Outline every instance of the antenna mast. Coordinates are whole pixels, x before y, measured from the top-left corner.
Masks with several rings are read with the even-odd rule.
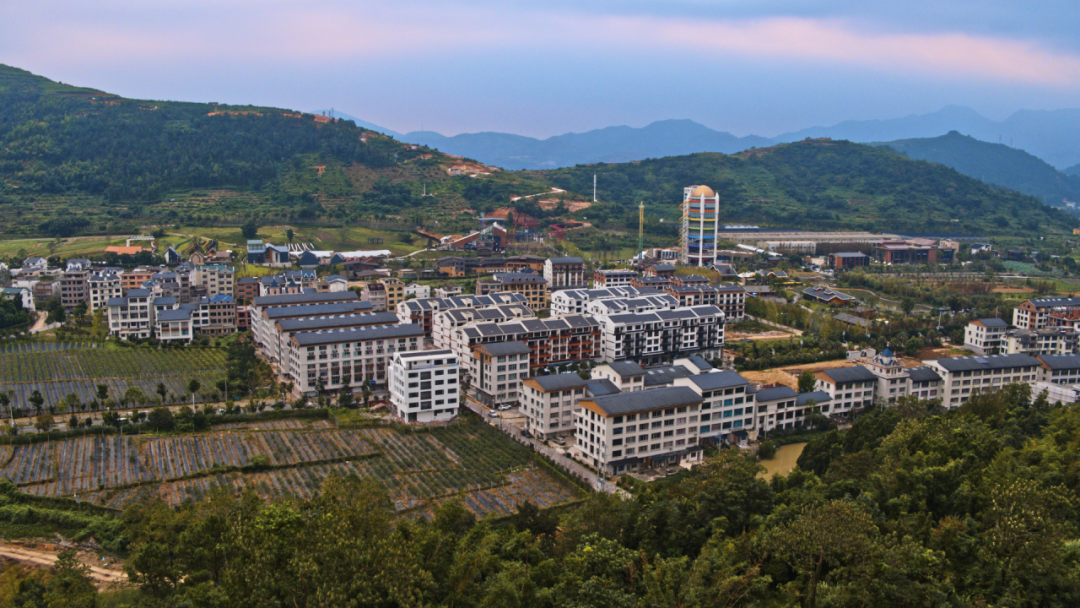
[[[597,185],[597,176],[594,172],[593,194],[593,202],[596,203],[597,201],[596,191]]]
[[[643,252],[643,235],[644,213],[644,204],[642,200],[639,206],[639,260],[644,259]]]

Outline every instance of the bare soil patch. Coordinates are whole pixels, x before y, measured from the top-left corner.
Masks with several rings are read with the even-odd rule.
[[[60,544],[24,541],[0,541],[0,559],[9,560],[35,567],[51,568],[56,561],[59,553],[66,548]],[[110,558],[103,562],[101,557],[91,551],[77,550],[78,559],[89,567],[91,576],[100,590],[109,589],[128,585],[128,579],[119,562]]]

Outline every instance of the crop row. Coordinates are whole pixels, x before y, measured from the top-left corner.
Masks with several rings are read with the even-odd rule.
[[[246,430],[292,430],[309,428],[309,424],[304,421],[293,419],[284,419],[282,420],[259,421],[253,422],[240,422],[215,425],[214,430],[219,431]]]
[[[18,342],[0,346],[0,354],[38,353],[59,351],[75,349],[92,349],[100,347],[98,343],[88,342]]]
[[[129,378],[147,376],[190,375],[209,370],[220,370],[224,368],[224,352],[219,349],[194,349],[172,350],[132,349],[104,350],[94,349],[71,349],[52,352],[38,352],[0,355],[0,381],[5,383],[108,378]]]
[[[186,388],[191,378],[197,379],[203,387],[212,388],[217,380],[224,378],[224,373],[220,371],[204,372],[183,376],[88,380],[67,380],[63,381],[3,384],[4,387],[13,391],[12,403],[17,407],[27,409],[32,407],[29,400],[34,390],[38,390],[43,398],[45,407],[58,405],[65,396],[71,393],[76,394],[84,404],[96,399],[98,383],[108,385],[110,398],[116,399],[124,394],[127,389],[132,386],[139,388],[147,397],[156,397],[158,384],[164,384],[169,394],[177,398],[169,401],[175,403],[190,402]]]

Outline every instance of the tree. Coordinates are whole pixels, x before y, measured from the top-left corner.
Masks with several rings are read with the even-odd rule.
[[[165,407],[156,407],[148,414],[148,424],[156,430],[171,430],[174,426],[174,417],[171,411]]]
[[[915,307],[915,302],[911,297],[906,297],[901,300],[901,309],[904,315],[910,315]]]
[[[44,595],[45,605],[49,608],[94,608],[97,604],[98,592],[90,573],[90,568],[78,560],[74,549],[68,548],[60,552],[53,568],[53,576],[47,581]]]
[[[816,388],[816,377],[812,371],[808,370],[804,370],[798,377],[798,393],[807,393],[814,392]]]
[[[128,387],[123,396],[123,402],[126,404],[145,405],[148,401],[147,395],[137,387],[132,385]]]
[[[36,417],[34,425],[40,432],[47,432],[55,426],[55,421],[52,415],[48,414],[41,414]]]
[[[293,243],[294,236],[294,232],[292,228],[291,227],[286,229],[285,234],[287,240],[290,245]]]
[[[339,391],[338,406],[344,408],[351,408],[355,407],[355,399],[352,388],[351,389],[347,376],[342,381],[342,385]]]
[[[81,406],[81,401],[76,393],[72,392],[66,395],[61,401],[61,404],[65,412],[73,412]]]
[[[258,227],[254,220],[250,219],[242,225],[241,230],[245,239],[253,240],[258,237]]]
[[[815,608],[817,591],[824,568],[859,562],[869,554],[878,531],[871,517],[859,506],[850,502],[838,500],[819,506],[806,506],[799,518],[783,526],[772,535],[770,545],[778,556],[805,579],[805,607]]]
[[[109,390],[108,385],[104,384],[97,384],[96,389],[97,398],[101,403],[105,403],[109,397]]]
[[[200,390],[201,386],[197,379],[191,379],[188,384],[187,388],[192,395],[192,404],[194,407],[196,393]]]
[[[160,396],[162,405],[164,405],[167,400],[168,390],[164,383],[158,383],[156,390],[157,394]]]
[[[42,407],[44,403],[44,399],[39,390],[35,389],[32,393],[28,400],[34,407],[37,414],[41,414],[42,410]]]

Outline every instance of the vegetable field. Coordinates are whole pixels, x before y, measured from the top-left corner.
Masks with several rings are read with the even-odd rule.
[[[130,386],[136,386],[148,395],[153,395],[159,383],[164,383],[170,394],[177,397],[176,402],[182,401],[189,381],[195,377],[207,391],[224,375],[224,351],[217,349],[156,350],[152,349],[109,349],[90,343],[17,343],[0,348],[0,384],[14,391],[14,405],[23,408],[30,407],[27,399],[35,389],[40,391],[47,405],[56,405],[66,394],[75,393],[84,403],[94,399],[97,384],[107,385],[114,400]]]
[[[430,432],[404,433],[388,428],[340,430],[308,425],[298,429],[292,420],[253,423],[251,428],[162,437],[140,436],[81,437],[51,443],[0,447],[0,474],[33,495],[73,497],[116,508],[157,496],[172,504],[204,500],[216,486],[238,491],[251,490],[267,500],[312,497],[325,477],[333,473],[374,477],[384,486],[399,511],[410,516],[430,516],[439,503],[457,497],[478,516],[511,514],[525,500],[544,508],[578,499],[577,490],[559,483],[547,473],[530,465],[527,451],[484,425],[457,424]],[[266,456],[269,466],[257,471],[247,467],[255,456]]]

